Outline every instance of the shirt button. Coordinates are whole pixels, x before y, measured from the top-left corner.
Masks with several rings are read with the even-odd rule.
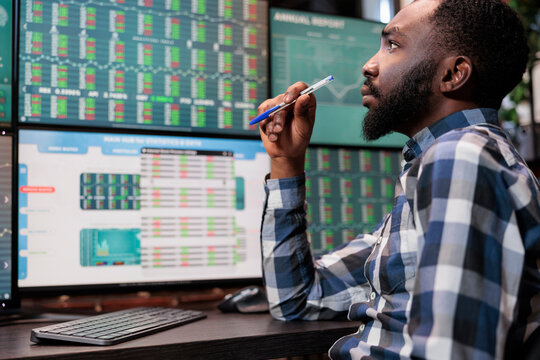
[[[373,300],[375,299],[376,295],[375,291],[374,293],[373,291],[370,295],[370,299]]]
[[[377,244],[380,244],[382,239],[380,236],[377,241]]]
[[[365,327],[365,324],[361,324],[359,328],[360,331],[364,331]]]

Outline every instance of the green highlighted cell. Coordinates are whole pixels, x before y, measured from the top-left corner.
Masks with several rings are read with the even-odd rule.
[[[224,88],[223,99],[226,101],[232,101],[233,97],[232,96],[232,81],[230,80],[224,80],[223,83]]]
[[[58,56],[61,57],[67,57],[68,55],[68,36],[63,34],[59,34],[61,35],[58,35]]]
[[[152,96],[151,99],[152,102],[163,103],[170,103],[174,102],[174,99],[172,97],[168,96]]]
[[[249,68],[248,71],[249,76],[257,76],[257,56],[253,55],[250,55],[248,59]]]
[[[96,39],[92,37],[88,37],[86,41],[86,59],[89,60],[96,60]]]
[[[197,24],[197,41],[200,42],[206,42],[206,23],[201,21],[198,21]]]
[[[114,83],[114,91],[117,92],[124,92],[125,88],[125,74],[123,70],[115,70]]]
[[[57,68],[57,86],[60,88],[67,88],[68,86],[68,67],[64,65],[59,65]]]
[[[85,120],[95,120],[95,111],[96,107],[95,100],[94,98],[85,98]]]
[[[197,81],[197,98],[201,99],[205,99],[206,97],[206,80],[203,78],[198,78]]]
[[[114,121],[120,123],[124,122],[124,107],[125,105],[123,100],[116,100],[114,103]]]
[[[153,74],[151,73],[144,73],[143,76],[143,93],[147,95],[148,95],[152,94],[153,84]]]
[[[387,173],[391,173],[392,171],[392,165],[391,156],[389,155],[385,155],[384,158],[384,172]]]
[[[224,11],[223,13],[225,18],[232,18],[233,14],[233,4],[232,0],[224,0]]]
[[[224,127],[227,128],[232,128],[233,126],[233,117],[232,110],[230,109],[224,109]]]
[[[42,24],[43,22],[43,2],[41,1],[33,1],[32,6],[32,21],[33,23]]]
[[[152,123],[153,109],[153,103],[151,102],[144,102],[143,109],[143,123],[146,124],[150,124]]]
[[[122,41],[116,41],[115,46],[115,62],[120,63],[124,63],[125,61],[125,43]]]
[[[172,75],[170,78],[170,95],[174,97],[179,97],[180,95],[180,79],[178,75]]]
[[[206,50],[196,50],[196,56],[197,66],[197,70],[202,71],[204,71],[206,68]]]
[[[179,11],[180,9],[180,0],[170,0],[170,9],[174,11]]]
[[[58,26],[60,26],[64,27],[68,26],[68,14],[69,16],[68,5],[66,4],[59,4],[58,7]]]
[[[115,31],[119,33],[124,33],[125,31],[125,12],[121,11],[116,11],[115,14],[115,20],[114,18],[115,24]]]
[[[42,54],[43,46],[43,34],[40,32],[32,32],[32,44],[31,51],[33,55],[40,55]]]
[[[152,66],[153,64],[153,46],[150,44],[144,44],[143,49],[143,65],[146,66]]]
[[[31,66],[31,75],[32,85],[41,85],[42,83],[43,76],[42,72],[42,68],[43,68],[41,63],[33,63]]]
[[[68,106],[67,97],[63,96],[58,96],[57,99],[57,117],[60,119],[65,119],[67,118],[67,114]]]
[[[232,26],[230,25],[224,25],[223,32],[224,30],[224,36],[223,41],[224,45],[229,45],[229,46],[233,45],[233,33]]]
[[[143,17],[143,32],[145,36],[152,36],[153,34],[153,15],[149,14],[145,14]]]
[[[223,55],[224,60],[223,71],[225,73],[232,73],[233,65],[233,54],[230,52],[225,52]]]
[[[171,125],[180,125],[180,108],[178,104],[172,104],[171,107],[171,116],[170,121]]]
[[[171,18],[170,22],[171,30],[170,37],[173,39],[179,40],[180,38],[180,20],[177,18]]]
[[[206,0],[198,0],[197,3],[196,12],[199,14],[205,14],[207,9],[206,4]]]
[[[90,30],[95,30],[96,28],[96,8],[92,7],[87,7],[86,10],[86,28]]]

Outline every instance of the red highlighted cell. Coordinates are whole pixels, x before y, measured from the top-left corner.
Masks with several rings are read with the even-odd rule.
[[[56,192],[54,187],[46,186],[21,186],[20,188],[20,192],[23,193],[52,193]]]

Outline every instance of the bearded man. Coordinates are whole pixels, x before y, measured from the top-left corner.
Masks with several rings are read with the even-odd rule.
[[[372,233],[359,235],[352,241],[315,261],[311,254],[306,224],[304,160],[315,119],[316,100],[314,95],[299,95],[308,86],[300,82],[289,87],[285,93],[260,104],[259,114],[281,102],[294,104],[260,123],[260,134],[271,160],[271,170],[265,185],[267,195],[262,222],[262,243],[264,279],[272,315],[281,320],[305,319],[312,320],[336,318],[348,314],[349,319],[361,322],[358,332],[338,340],[329,351],[330,358],[357,359],[365,358],[496,359],[519,355],[523,345],[540,324],[540,185],[499,126],[497,111],[504,96],[519,83],[526,68],[528,49],[519,18],[508,5],[498,0],[417,0],[398,13],[382,32],[380,50],[362,67],[366,80],[361,90],[363,105],[369,109],[363,124],[364,138],[372,140],[394,131],[411,137],[403,149],[404,165],[395,188],[394,207]]]

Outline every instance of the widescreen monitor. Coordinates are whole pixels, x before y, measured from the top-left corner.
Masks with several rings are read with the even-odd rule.
[[[18,283],[22,291],[68,289],[122,286],[143,286],[224,280],[261,278],[260,225],[264,196],[263,183],[265,174],[269,171],[269,159],[260,140],[227,139],[41,130],[19,130],[19,264]]]
[[[170,130],[179,132],[218,133],[241,135],[257,135],[256,126],[249,126],[250,119],[255,116],[258,104],[268,97],[268,48],[267,44],[268,6],[267,1],[251,0],[151,0],[63,1],[26,0],[20,1],[18,115],[18,122],[48,124]]]
[[[393,205],[394,189],[395,183],[401,171],[401,162],[402,156],[400,151],[391,149],[313,146],[308,149],[306,157],[306,197],[308,204],[308,212],[307,217],[313,253],[316,256],[322,255],[355,238],[358,234],[371,233],[376,226],[391,209]]]
[[[273,96],[283,93],[288,86],[298,81],[303,81],[310,85],[330,75],[334,76],[335,80],[315,93],[317,100],[317,115],[311,143],[338,145],[364,145],[390,147],[403,147],[407,138],[399,134],[390,134],[376,141],[366,142],[362,136],[362,124],[366,110],[362,105],[361,87],[365,79],[362,74],[362,65],[377,52],[380,46],[380,36],[385,24],[353,18],[334,16],[276,8],[270,8],[271,65],[271,86]]]

